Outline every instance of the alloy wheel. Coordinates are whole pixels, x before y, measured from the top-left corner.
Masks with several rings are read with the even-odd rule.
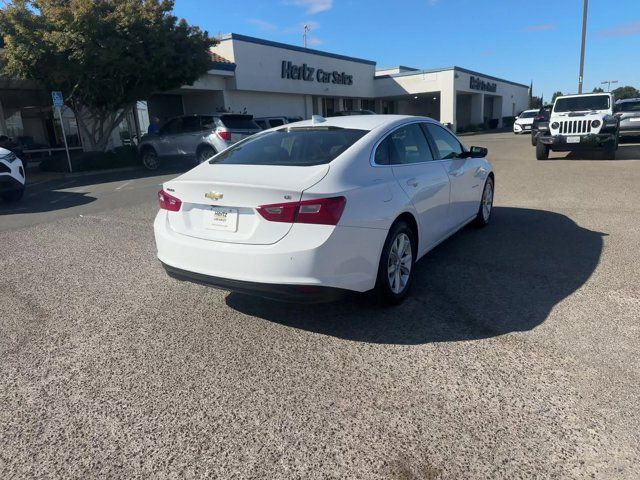
[[[486,223],[488,221],[491,214],[493,199],[493,182],[490,180],[488,180],[483,193],[482,202],[482,213],[483,219]]]
[[[389,255],[387,270],[389,285],[394,294],[401,294],[407,286],[410,277],[412,265],[412,248],[410,238],[404,233],[399,233],[392,243]]]
[[[143,158],[143,163],[146,168],[150,170],[154,170],[158,168],[158,164],[159,164],[157,155],[156,153],[151,151],[148,151],[144,153]]]

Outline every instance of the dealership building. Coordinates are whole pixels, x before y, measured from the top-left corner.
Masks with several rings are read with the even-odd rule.
[[[252,114],[256,117],[276,116],[309,118],[313,114],[328,116],[338,111],[364,109],[377,112],[430,116],[459,130],[483,123],[501,127],[504,117],[512,117],[528,107],[529,89],[527,85],[454,66],[440,69],[420,69],[403,66],[376,69],[376,62],[237,34],[229,34],[221,37],[211,52],[211,69],[192,85],[152,95],[147,102],[138,102],[135,113],[126,119],[114,134],[112,141],[114,146],[127,142],[138,130],[145,131],[150,117],[157,117],[162,121],[178,115],[228,112]],[[43,92],[30,83],[5,80],[0,87],[0,133],[11,137],[24,139],[40,149],[53,148],[61,144],[59,121],[51,112],[49,92]],[[81,148],[82,140],[72,113],[68,112],[63,119],[67,136],[71,136],[72,144]]]

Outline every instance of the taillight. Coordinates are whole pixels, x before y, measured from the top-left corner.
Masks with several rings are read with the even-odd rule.
[[[181,200],[169,194],[163,190],[159,190],[158,195],[159,205],[161,209],[163,209],[176,212],[180,210],[181,206]]]
[[[332,197],[298,202],[292,202],[259,206],[257,210],[263,218],[269,221],[278,222],[336,225],[340,219],[346,205],[346,197]]]
[[[217,131],[217,135],[222,139],[226,141],[230,141],[231,139],[231,133],[227,131]]]
[[[545,119],[546,118],[542,115],[539,115],[534,118],[535,121],[544,121]]]

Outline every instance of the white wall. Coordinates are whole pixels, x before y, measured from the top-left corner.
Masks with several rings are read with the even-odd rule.
[[[375,64],[337,58],[315,53],[311,50],[302,51],[251,42],[235,38],[224,39],[211,50],[236,63],[235,78],[235,86],[238,90],[306,94],[311,95],[343,97],[373,97],[373,79],[375,72]],[[282,78],[282,61],[290,61],[296,65],[306,65],[315,69],[312,81]],[[318,82],[316,75],[319,69],[329,72],[338,71],[353,76],[353,83],[349,85]]]
[[[502,97],[502,111],[498,113],[497,106],[494,112],[494,116],[498,117],[512,116],[512,104],[515,104],[515,114],[528,107],[528,87],[500,81],[478,75],[470,74],[466,72],[456,71],[457,77],[455,80],[455,89],[460,92],[477,93],[484,93],[478,90],[470,88],[470,77],[473,76],[487,82],[496,84],[496,92],[486,92],[490,95],[497,95]]]

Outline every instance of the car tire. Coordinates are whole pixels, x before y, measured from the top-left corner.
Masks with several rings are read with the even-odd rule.
[[[549,147],[543,143],[539,141],[538,141],[536,145],[536,159],[539,160],[547,160],[549,157]]]
[[[398,305],[405,299],[409,292],[413,280],[415,261],[417,252],[416,235],[412,228],[404,221],[398,221],[391,227],[383,248],[380,261],[375,291],[378,300],[385,305]]]
[[[603,149],[603,159],[608,160],[615,160],[616,156],[617,145],[617,141],[613,141],[606,144]]]
[[[23,196],[25,191],[25,187],[22,187],[22,188],[5,192],[1,195],[3,199],[7,202],[16,202],[22,199]]]
[[[492,212],[493,203],[495,188],[494,178],[490,175],[485,182],[481,199],[476,218],[474,221],[475,226],[482,228],[488,225],[490,221]]]
[[[153,171],[159,169],[160,163],[159,158],[157,152],[152,148],[148,147],[143,150],[141,154],[142,163],[144,167],[148,170]]]
[[[203,146],[198,149],[196,156],[197,164],[201,164],[207,161],[217,153],[215,149],[213,147],[209,146]]]

